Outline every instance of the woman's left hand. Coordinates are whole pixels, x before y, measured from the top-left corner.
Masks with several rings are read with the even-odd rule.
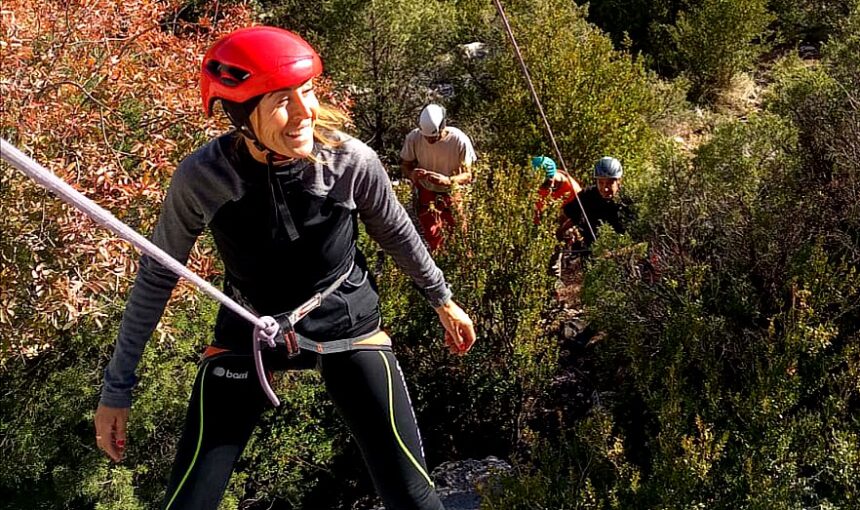
[[[445,342],[452,354],[457,354],[462,355],[467,353],[471,348],[476,340],[476,336],[473,323],[470,317],[453,300],[449,300],[444,304],[435,309],[439,316],[440,321],[445,330]]]

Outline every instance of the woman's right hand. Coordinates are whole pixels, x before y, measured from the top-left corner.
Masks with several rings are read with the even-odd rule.
[[[473,322],[466,312],[461,309],[454,301],[449,299],[445,304],[435,308],[445,332],[444,342],[452,354],[465,355],[472,347],[476,340],[476,335]]]
[[[115,462],[120,462],[124,456],[126,440],[126,427],[129,415],[129,408],[115,408],[99,404],[95,414],[94,422],[95,420],[96,440],[97,446],[102,450]]]

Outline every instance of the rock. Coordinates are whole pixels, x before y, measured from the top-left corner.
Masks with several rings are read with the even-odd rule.
[[[461,461],[443,463],[434,469],[431,474],[446,510],[478,510],[480,505],[480,497],[477,492],[476,487],[486,487],[490,482],[491,476],[511,471],[512,467],[508,463],[493,456],[489,456],[482,460],[469,459]]]
[[[798,48],[799,57],[803,59],[812,59],[819,58],[819,52],[817,47],[810,45],[803,45]]]
[[[487,487],[491,482],[491,477],[500,473],[510,472],[512,468],[508,463],[493,456],[489,456],[482,460],[470,459],[442,463],[431,472],[431,477],[436,485],[437,492],[447,510],[479,510],[481,498],[477,491],[477,487]],[[384,506],[378,505],[369,510],[385,510]]]
[[[461,50],[466,58],[471,59],[483,59],[488,55],[488,51],[485,43],[481,42],[474,42],[460,45]]]

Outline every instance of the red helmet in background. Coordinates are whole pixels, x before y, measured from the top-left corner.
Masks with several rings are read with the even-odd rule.
[[[218,99],[241,103],[270,92],[299,85],[322,73],[323,67],[319,55],[304,39],[289,31],[274,27],[258,26],[237,30],[221,38],[208,50],[203,59],[201,75],[201,90],[204,112],[211,117],[213,103]]]

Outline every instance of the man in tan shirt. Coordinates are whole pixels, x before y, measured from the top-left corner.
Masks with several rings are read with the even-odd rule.
[[[444,230],[455,225],[452,208],[457,206],[458,198],[456,186],[470,183],[472,179],[471,167],[476,159],[475,151],[468,136],[457,128],[446,125],[446,111],[441,105],[429,104],[422,111],[419,118],[419,127],[412,130],[405,138],[401,154],[401,166],[404,176],[412,182],[417,192],[417,206],[418,218],[430,250],[434,251],[443,245],[444,237]]]

